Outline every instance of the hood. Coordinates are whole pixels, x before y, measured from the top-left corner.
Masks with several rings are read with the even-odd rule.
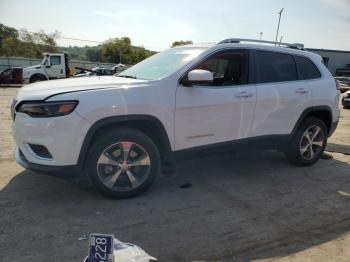
[[[18,92],[16,99],[17,101],[30,100],[45,100],[47,97],[63,93],[67,93],[80,91],[119,87],[120,88],[125,87],[129,87],[135,85],[139,85],[143,83],[150,82],[146,80],[141,80],[111,76],[98,76],[96,77],[89,77],[73,78],[58,80],[53,80],[38,82],[31,84],[26,85],[21,88]]]
[[[23,71],[27,71],[34,70],[42,68],[42,65],[39,64],[39,65],[25,67],[24,66]]]

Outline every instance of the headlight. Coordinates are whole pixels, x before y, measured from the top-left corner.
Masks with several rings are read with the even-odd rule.
[[[78,103],[78,101],[59,101],[55,102],[25,102],[18,107],[17,112],[19,112],[27,114],[31,116],[32,117],[54,117],[67,115],[71,113],[76,107]]]

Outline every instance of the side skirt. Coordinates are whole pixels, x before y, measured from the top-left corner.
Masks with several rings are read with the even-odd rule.
[[[269,135],[265,136],[241,139],[227,142],[219,143],[186,149],[173,152],[174,154],[175,160],[179,161],[184,160],[190,158],[195,158],[208,156],[228,153],[232,153],[253,150],[262,150],[273,149],[281,151],[284,151],[290,140],[290,135]]]

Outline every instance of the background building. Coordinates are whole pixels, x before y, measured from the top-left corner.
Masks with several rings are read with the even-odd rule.
[[[307,50],[318,54],[322,57],[330,72],[335,76],[343,76],[345,75],[350,76],[350,51],[334,50],[322,49],[318,49],[308,48]]]

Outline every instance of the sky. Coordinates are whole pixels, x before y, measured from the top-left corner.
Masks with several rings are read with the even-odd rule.
[[[35,32],[41,29],[48,33],[58,30],[61,36],[102,42],[110,38],[121,37],[125,36],[130,37],[133,45],[140,46],[157,51],[168,48],[174,40],[191,40],[196,43],[211,42],[217,42],[226,38],[249,38],[258,39],[263,31],[262,39],[275,41],[279,9],[284,8],[281,19],[279,35],[283,37],[282,42],[297,43],[302,43],[308,48],[318,48],[344,50],[350,50],[350,0],[223,0],[209,1],[205,0],[197,1],[192,0],[183,1],[149,0],[145,1],[137,0],[69,0],[52,1],[46,0],[0,0],[0,23],[20,29],[24,28]],[[94,45],[98,43],[70,40],[61,38],[57,40],[59,46],[78,45],[76,46]]]

